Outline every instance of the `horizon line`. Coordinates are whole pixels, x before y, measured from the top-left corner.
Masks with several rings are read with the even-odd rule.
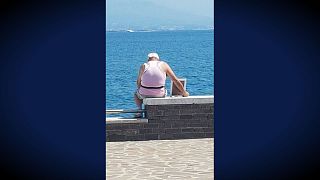
[[[158,31],[179,31],[192,30],[196,31],[197,30],[214,30],[214,27],[210,28],[206,28],[192,29],[135,29],[137,30],[133,29],[117,29],[119,30],[106,29],[106,31],[118,31],[116,32],[122,31],[129,32],[127,31],[140,32],[145,31],[149,32]]]

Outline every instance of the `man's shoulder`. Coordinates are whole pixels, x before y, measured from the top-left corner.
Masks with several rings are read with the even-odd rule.
[[[165,61],[161,61],[160,65],[164,72],[166,72],[169,66]]]
[[[160,63],[166,65],[168,65],[165,61],[161,60]]]
[[[143,63],[142,65],[141,63],[140,69],[145,69],[146,66],[147,68],[148,64],[147,63]]]

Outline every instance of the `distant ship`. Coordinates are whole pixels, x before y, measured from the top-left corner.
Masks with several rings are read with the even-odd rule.
[[[129,30],[126,31],[128,32],[134,32],[134,31],[129,29]]]

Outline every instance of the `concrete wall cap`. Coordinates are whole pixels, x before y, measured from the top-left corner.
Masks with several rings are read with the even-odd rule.
[[[157,105],[176,104],[203,104],[214,103],[214,96],[212,95],[208,95],[210,96],[197,96],[179,97],[173,97],[155,98],[147,98],[143,100],[143,103],[146,105]]]
[[[119,124],[124,123],[148,123],[148,119],[134,119],[133,117],[133,119],[118,117],[108,117],[110,118],[106,118],[106,124],[116,124],[121,123]]]

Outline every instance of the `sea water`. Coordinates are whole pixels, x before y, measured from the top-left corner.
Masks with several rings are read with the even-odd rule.
[[[140,66],[147,61],[147,54],[151,52],[157,52],[162,60],[169,64],[177,77],[187,79],[187,90],[191,95],[213,95],[214,85],[214,37],[213,30],[187,30],[183,31],[162,31],[140,32],[107,32],[106,61],[106,109],[137,109],[134,100],[133,95],[136,90],[136,82]],[[169,94],[171,80],[168,76],[165,84]]]

